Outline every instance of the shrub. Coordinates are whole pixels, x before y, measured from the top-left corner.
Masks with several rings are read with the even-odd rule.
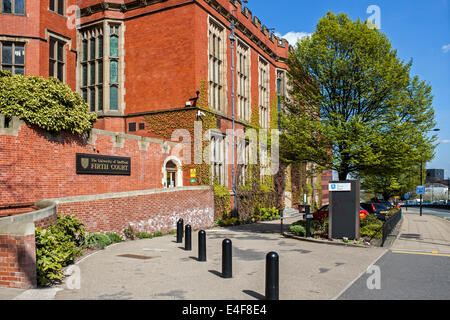
[[[106,233],[105,235],[110,239],[111,243],[117,243],[122,242],[122,237],[118,234],[110,232]]]
[[[141,239],[149,239],[153,238],[153,235],[145,232],[137,232],[135,235],[136,238]]]
[[[75,216],[69,215],[57,215],[57,227],[64,233],[72,238],[75,242],[78,247],[83,246],[85,239],[85,233],[84,224],[78,220]]]
[[[260,209],[260,220],[263,221],[270,221],[274,220],[279,219],[281,218],[278,213],[278,210],[274,207],[268,209],[264,208]]]
[[[152,235],[155,237],[160,237],[164,235],[162,232],[158,231],[159,232],[156,232]]]
[[[109,237],[106,235],[99,233],[89,233],[87,237],[85,246],[91,248],[100,249],[104,249],[104,248],[112,243]]]
[[[382,225],[382,221],[377,218],[374,214],[370,214],[365,217],[365,218],[360,221],[360,226],[361,228],[365,226],[373,224],[378,225],[381,227]]]
[[[136,235],[136,233],[132,226],[130,224],[123,232],[126,238],[132,240],[134,240]]]
[[[10,117],[16,116],[28,123],[36,125],[43,129],[53,133],[59,133],[66,130],[72,133],[82,133],[91,129],[93,124],[97,119],[97,114],[88,112],[88,105],[78,93],[72,91],[69,86],[52,77],[47,79],[42,77],[34,76],[24,76],[17,74],[13,75],[7,71],[0,71],[0,113]]]
[[[382,224],[369,224],[367,225],[366,225],[360,229],[360,236],[362,237],[366,237],[380,239],[382,238]]]
[[[170,235],[175,235],[177,232],[177,230],[171,230],[167,233]]]
[[[301,225],[291,225],[290,228],[290,232],[298,236],[304,237],[306,235],[306,231],[305,228]]]
[[[57,226],[51,225],[48,229],[36,228],[35,233],[36,253],[37,275],[37,281],[39,285],[47,285],[63,279],[64,275],[62,271],[62,268],[73,262],[76,256],[81,255],[81,249],[77,248],[75,240],[71,235],[65,233],[65,227],[58,228]]]

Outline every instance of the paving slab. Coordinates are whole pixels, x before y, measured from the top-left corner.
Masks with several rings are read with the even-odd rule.
[[[408,208],[408,210],[403,209],[403,222],[400,229],[400,233],[398,237],[394,242],[392,246],[392,250],[397,250],[427,252],[432,252],[446,254],[450,254],[450,221],[428,214],[419,215],[419,209],[413,208]]]
[[[331,246],[324,244],[310,243],[286,238],[281,235],[279,221],[269,222],[229,228],[216,228],[207,230],[207,262],[197,262],[197,231],[192,234],[192,251],[184,251],[184,244],[176,243],[174,235],[127,242],[108,247],[78,262],[80,281],[80,289],[68,289],[65,283],[57,287],[63,290],[56,292],[55,299],[105,299],[193,300],[248,300],[263,299],[265,292],[265,257],[268,252],[273,251],[278,252],[280,259],[280,299],[286,300],[309,299],[330,299],[334,297],[363,272],[376,259],[386,250],[382,248],[363,248]],[[224,280],[221,276],[222,242],[226,238],[232,239],[233,247],[233,278]],[[285,219],[285,228],[297,219]]]

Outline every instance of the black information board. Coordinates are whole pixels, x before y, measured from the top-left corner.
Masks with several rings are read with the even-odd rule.
[[[82,154],[76,153],[76,174],[86,174],[109,175],[131,175],[131,158],[91,154]]]
[[[345,237],[352,240],[359,238],[360,234],[359,235],[360,222],[359,218],[360,200],[360,181],[331,181],[329,189],[330,193],[329,220],[329,238],[340,239]]]

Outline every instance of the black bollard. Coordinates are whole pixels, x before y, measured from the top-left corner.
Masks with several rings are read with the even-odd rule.
[[[279,300],[279,255],[275,252],[269,252],[266,256],[266,286],[265,291],[266,300]]]
[[[185,250],[187,251],[191,251],[192,249],[192,245],[191,234],[192,230],[190,225],[186,225],[185,230]]]
[[[183,235],[183,227],[184,222],[183,219],[179,219],[177,223],[177,243],[182,243]]]
[[[200,230],[198,234],[198,261],[206,261],[206,233],[204,230]]]
[[[222,277],[225,278],[232,278],[232,243],[230,239],[224,239],[222,243]]]
[[[310,207],[308,204],[305,208],[306,226],[306,237],[311,237],[311,230],[310,226],[311,222]]]

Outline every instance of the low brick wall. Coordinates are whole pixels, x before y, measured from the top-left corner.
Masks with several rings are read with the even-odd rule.
[[[130,224],[136,231],[152,233],[158,231],[165,232],[176,229],[177,220],[182,218],[185,225],[190,223],[193,229],[209,228],[214,226],[214,195],[211,187],[180,187],[182,188],[164,189],[117,193],[55,199],[50,200],[56,202],[58,214],[73,214],[86,225],[86,230],[90,232],[115,232],[121,234]]]
[[[56,222],[56,204],[51,202],[42,202],[40,206],[41,210],[18,215],[0,218],[0,287],[5,287],[27,289],[36,287],[36,259],[35,236],[34,230],[37,226],[48,227],[51,222]]]

